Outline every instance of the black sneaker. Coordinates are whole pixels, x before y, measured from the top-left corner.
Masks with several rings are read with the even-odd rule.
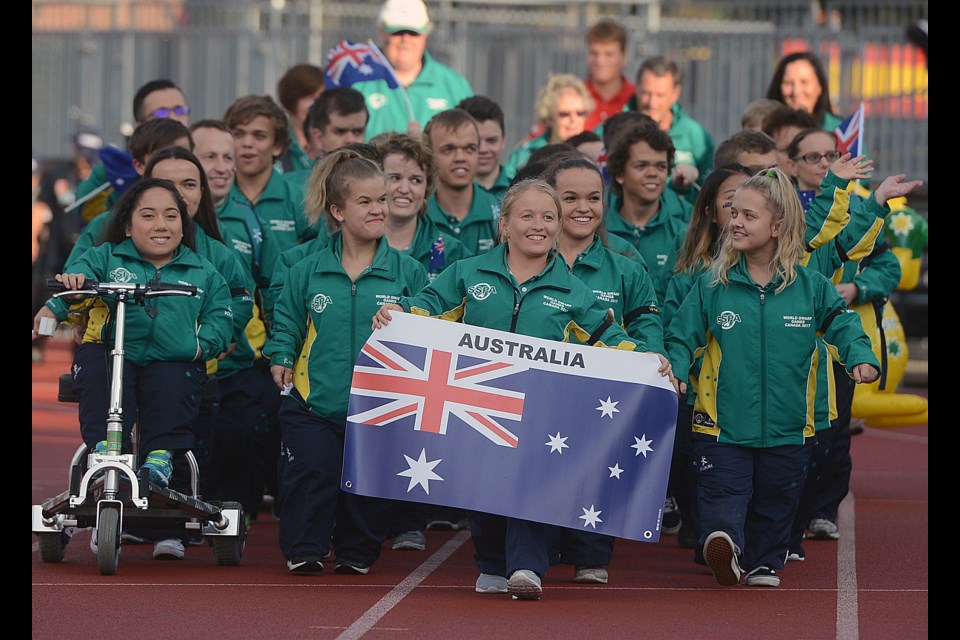
[[[749,572],[745,581],[748,586],[759,586],[778,587],[780,584],[780,578],[777,576],[776,571],[765,566],[760,566]]]
[[[344,559],[342,560],[338,560],[334,570],[336,574],[347,575],[364,575],[369,573],[370,569],[369,565],[363,565],[354,561]]]
[[[805,552],[801,545],[796,548],[789,550],[785,561],[801,561],[801,562],[805,560]]]
[[[661,527],[661,533],[669,535],[677,534],[680,529],[682,523],[680,510],[673,496],[666,498],[664,505]]]
[[[698,532],[693,527],[688,525],[683,521],[677,534],[678,547],[692,549],[697,548],[698,540]]]
[[[322,572],[324,567],[320,559],[315,557],[302,557],[300,558],[294,558],[287,561],[288,570],[293,573],[302,574],[318,574]]]

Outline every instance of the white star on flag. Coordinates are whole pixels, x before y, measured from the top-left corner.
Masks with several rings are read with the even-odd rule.
[[[358,71],[364,75],[369,75],[373,73],[373,70],[368,64],[364,63],[358,67]]]
[[[584,528],[589,525],[596,529],[596,523],[604,521],[598,517],[603,511],[595,511],[594,504],[589,509],[585,508],[582,508],[584,514],[578,518],[585,520]]]
[[[634,437],[636,444],[630,446],[637,450],[635,456],[638,456],[642,453],[645,458],[647,457],[647,453],[653,451],[651,447],[649,446],[652,442],[652,440],[647,440],[644,433],[640,438]]]
[[[613,420],[613,413],[618,413],[621,411],[615,407],[620,401],[613,401],[609,395],[606,401],[599,399],[597,400],[602,404],[594,410],[601,411],[601,417],[609,417]]]
[[[612,467],[608,467],[610,473],[610,477],[615,477],[620,480],[620,475],[624,470],[619,467],[618,463],[614,463],[616,464]]]
[[[550,446],[550,453],[557,451],[562,455],[562,448],[569,448],[569,445],[565,444],[567,437],[561,437],[559,430],[555,436],[548,433],[549,441],[543,444],[549,446]]]
[[[408,469],[397,473],[396,475],[409,477],[410,479],[407,491],[408,493],[417,485],[422,486],[425,492],[429,495],[429,480],[436,480],[443,481],[444,479],[435,473],[433,469],[442,459],[431,461],[426,461],[425,449],[422,449],[418,460],[415,460],[404,454],[406,460],[409,467]]]

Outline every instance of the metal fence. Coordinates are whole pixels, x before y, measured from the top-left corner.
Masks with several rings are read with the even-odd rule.
[[[586,75],[585,31],[600,15],[618,17],[630,30],[630,76],[646,56],[663,53],[677,59],[685,75],[680,103],[720,141],[740,128],[740,113],[750,101],[764,95],[778,58],[786,52],[803,46],[818,52],[828,67],[831,94],[838,114],[850,114],[862,99],[866,104],[865,144],[876,161],[878,176],[900,171],[928,181],[927,59],[906,41],[905,28],[927,15],[927,2],[902,0],[829,2],[828,9],[810,0],[675,1],[627,0],[600,2],[515,2],[507,0],[427,0],[434,28],[429,40],[430,53],[466,76],[476,92],[499,101],[506,114],[508,146],[520,141],[532,123],[536,94],[551,71]],[[276,94],[276,83],[287,68],[305,60],[322,66],[326,50],[338,40],[376,38],[376,16],[382,0],[154,0],[150,2],[112,0],[61,2],[33,0],[33,148],[43,158],[62,158],[70,155],[70,142],[81,123],[100,127],[107,141],[120,145],[132,119],[131,102],[137,87],[150,78],[169,77],[185,90],[196,118],[219,117],[236,96],[252,93]]]

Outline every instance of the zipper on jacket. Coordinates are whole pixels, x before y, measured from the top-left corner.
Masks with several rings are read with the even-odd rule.
[[[517,291],[515,286],[513,291],[514,297],[514,304],[511,321],[510,331],[513,333],[515,332],[519,314],[522,299],[518,300],[517,295]]]
[[[351,282],[351,318],[350,335],[351,353],[359,353],[359,351],[356,347],[356,333],[355,329],[356,325],[357,303],[357,287],[356,282]]]
[[[154,311],[152,315],[147,311],[148,307],[145,299],[144,309],[147,316],[153,321],[149,323],[149,327],[150,327],[146,344],[153,344],[153,339],[154,329],[156,325],[155,319],[159,311],[159,298],[155,298],[153,302],[154,306],[152,307]],[[156,269],[153,279],[159,283],[161,276],[161,269]],[[199,339],[197,335],[197,337],[199,346]]]
[[[766,351],[765,310],[765,290],[758,285],[759,292],[760,312],[760,339],[761,347],[760,356],[761,378],[760,398],[761,404],[761,446],[766,447],[766,411],[767,405],[766,401],[767,395]]]

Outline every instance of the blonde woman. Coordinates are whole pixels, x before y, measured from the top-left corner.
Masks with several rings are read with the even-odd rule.
[[[700,540],[704,559],[722,586],[736,585],[746,571],[746,585],[778,587],[788,549],[791,530],[815,436],[813,389],[815,385],[818,334],[837,351],[848,375],[856,382],[871,382],[879,375],[879,364],[857,315],[849,312],[833,284],[821,274],[800,266],[805,253],[805,220],[800,200],[787,174],[775,168],[745,180],[734,192],[728,225],[723,228],[718,256],[697,280],[672,319],[664,339],[678,378],[685,381],[692,362],[701,349],[710,355],[699,372],[693,431],[695,459],[699,462],[697,505],[700,518]]]
[[[533,151],[548,144],[561,143],[584,131],[587,117],[594,107],[595,103],[582,80],[571,74],[551,74],[547,83],[539,92],[535,107],[535,113],[538,119],[547,126],[541,135],[518,146],[511,154],[504,168],[505,175],[511,180],[526,163]]]

